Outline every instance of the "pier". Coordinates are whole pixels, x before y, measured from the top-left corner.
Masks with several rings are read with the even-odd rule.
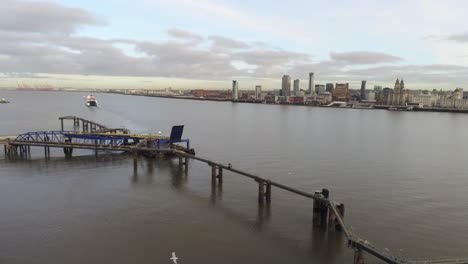
[[[0,137],[0,145],[4,146],[5,158],[11,160],[31,158],[31,147],[43,148],[45,157],[50,158],[50,148],[62,148],[65,156],[71,159],[74,149],[85,149],[94,151],[96,156],[101,151],[110,151],[128,153],[133,160],[134,171],[138,171],[138,156],[144,156],[150,158],[156,158],[161,155],[169,156],[178,159],[180,170],[189,170],[188,161],[192,160],[204,163],[210,168],[212,187],[223,186],[224,171],[248,178],[258,185],[257,204],[269,206],[274,196],[274,188],[280,189],[296,195],[311,199],[312,224],[315,228],[332,230],[343,234],[347,240],[347,245],[354,253],[353,264],[365,264],[365,254],[371,255],[386,263],[397,264],[435,264],[468,263],[468,259],[458,259],[415,261],[410,261],[394,255],[388,251],[377,248],[363,238],[351,231],[344,221],[345,211],[345,204],[332,200],[328,189],[321,189],[312,193],[294,188],[278,182],[235,168],[230,164],[226,165],[212,160],[195,155],[195,151],[190,148],[190,140],[182,138],[184,126],[173,126],[170,135],[148,134],[132,134],[128,129],[120,128],[109,128],[96,122],[73,116],[60,117],[61,131],[40,131],[23,133],[16,136]],[[65,130],[65,125],[67,121],[72,121],[74,130]]]

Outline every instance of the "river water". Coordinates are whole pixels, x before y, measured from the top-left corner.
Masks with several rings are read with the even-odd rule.
[[[0,97],[8,98],[12,103],[0,105],[0,135],[12,135],[27,131],[60,130],[59,116],[76,115],[112,127],[124,127],[139,133],[168,133],[172,125],[185,124],[184,136],[189,138],[197,154],[308,192],[323,188],[329,189],[332,198],[346,204],[345,220],[352,230],[378,247],[410,259],[422,259],[468,257],[468,142],[465,137],[468,130],[468,115],[451,113],[399,112],[270,105],[168,99],[108,94],[96,94],[100,108],[92,109],[84,107],[83,93],[0,91]],[[271,208],[260,208],[257,203],[257,184],[253,181],[225,171],[223,187],[211,190],[211,169],[205,164],[191,161],[187,173],[179,171],[177,160],[140,160],[138,173],[134,174],[131,160],[122,155],[102,154],[96,159],[91,151],[75,151],[72,160],[65,160],[62,150],[52,150],[52,159],[44,160],[42,149],[36,149],[28,161],[5,161],[0,152],[0,263],[171,263],[170,256],[174,251],[181,263],[352,263],[352,251],[346,248],[346,240],[336,232],[319,230],[312,227],[312,205],[310,200],[273,188]],[[368,263],[378,263],[373,257],[367,256]]]

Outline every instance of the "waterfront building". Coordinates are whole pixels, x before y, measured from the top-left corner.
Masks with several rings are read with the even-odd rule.
[[[313,94],[314,84],[314,74],[315,73],[311,72],[309,74],[309,81],[308,94],[311,95]]]
[[[232,85],[232,100],[236,100],[235,101],[239,100],[239,96],[238,83],[236,80],[233,80]]]
[[[288,97],[286,96],[275,96],[275,103],[287,103],[288,101]]]
[[[392,89],[387,87],[383,88],[378,98],[377,103],[378,104],[382,105],[386,105],[391,104],[392,93],[393,93]]]
[[[448,93],[438,93],[441,94],[437,105],[440,107],[446,108],[463,109],[468,109],[468,99],[463,99],[463,89],[461,88],[456,88],[453,92],[446,94]]]
[[[319,84],[315,85],[315,93],[318,94],[326,91],[325,85],[324,85]]]
[[[326,91],[332,94],[334,90],[334,84],[332,83],[327,83],[326,86]]]
[[[263,99],[261,97],[261,85],[256,85],[255,90],[255,100],[259,100]]]
[[[284,75],[282,78],[282,84],[281,95],[284,96],[291,96],[291,77],[288,75]]]
[[[336,83],[333,95],[333,100],[337,101],[341,101],[348,102],[349,100],[349,83]]]
[[[375,100],[378,101],[380,100],[380,98],[382,90],[382,86],[376,85],[374,85],[374,88]]]
[[[369,91],[367,92],[366,93],[365,98],[367,99],[363,100],[369,102],[374,102],[376,101],[375,96],[375,92],[373,91]]]
[[[298,94],[300,90],[300,81],[299,79],[295,79],[293,83],[293,89],[294,95],[298,95]]]
[[[437,95],[436,95],[420,93],[418,94],[414,94],[410,96],[409,104],[417,104],[428,107],[434,106],[436,104],[438,97]]]
[[[329,91],[325,91],[320,93],[319,93],[316,97],[314,101],[320,105],[324,105],[328,104],[332,102],[332,93],[328,92]]]
[[[363,80],[361,82],[360,97],[361,102],[362,101],[366,100],[366,82],[367,81]]]
[[[452,98],[455,99],[463,99],[464,95],[463,97],[463,88],[456,88],[454,92],[452,94]]]
[[[393,91],[390,105],[404,105],[408,100],[409,95],[409,91],[405,89],[403,78],[400,82],[397,78]]]

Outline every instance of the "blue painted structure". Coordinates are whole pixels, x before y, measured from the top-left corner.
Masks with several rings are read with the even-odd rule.
[[[190,144],[189,139],[182,139],[183,126],[174,126],[170,138],[160,136],[128,134],[98,133],[81,133],[73,131],[43,131],[29,132],[18,135],[14,140],[8,143],[15,145],[28,145],[54,147],[69,147],[85,149],[100,149],[120,151],[137,146],[142,147],[154,148],[154,150],[169,149],[171,144],[180,143],[185,143],[188,151]],[[139,143],[147,143],[143,145],[139,145]]]

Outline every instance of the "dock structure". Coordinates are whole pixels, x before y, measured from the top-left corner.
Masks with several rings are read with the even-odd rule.
[[[188,161],[193,160],[205,163],[211,167],[211,179],[212,187],[222,186],[224,171],[229,171],[235,174],[254,180],[258,186],[258,205],[270,204],[272,200],[272,188],[274,187],[312,200],[312,208],[313,212],[312,223],[314,227],[333,230],[342,233],[346,237],[348,247],[354,251],[353,264],[364,264],[364,253],[368,253],[386,263],[397,264],[468,264],[468,259],[433,260],[421,261],[411,261],[392,255],[389,251],[379,249],[353,232],[344,222],[345,204],[330,200],[330,192],[327,188],[310,193],[234,168],[231,164],[227,165],[204,158],[195,155],[194,149],[190,149],[190,141],[182,138],[184,126],[174,126],[169,137],[157,134],[131,134],[129,130],[121,128],[113,129],[88,120],[73,116],[59,117],[61,124],[61,131],[41,131],[24,133],[14,137],[0,137],[0,145],[4,145],[5,156],[7,159],[30,158],[31,152],[31,147],[44,147],[45,158],[50,157],[50,148],[63,148],[65,156],[71,157],[74,149],[83,149],[94,150],[97,156],[98,151],[116,151],[130,153],[133,158],[134,172],[138,170],[138,156],[156,157],[160,154],[170,155],[179,159],[179,169],[188,171]],[[79,127],[81,122],[82,131],[64,131],[64,120],[72,120],[75,128]]]

